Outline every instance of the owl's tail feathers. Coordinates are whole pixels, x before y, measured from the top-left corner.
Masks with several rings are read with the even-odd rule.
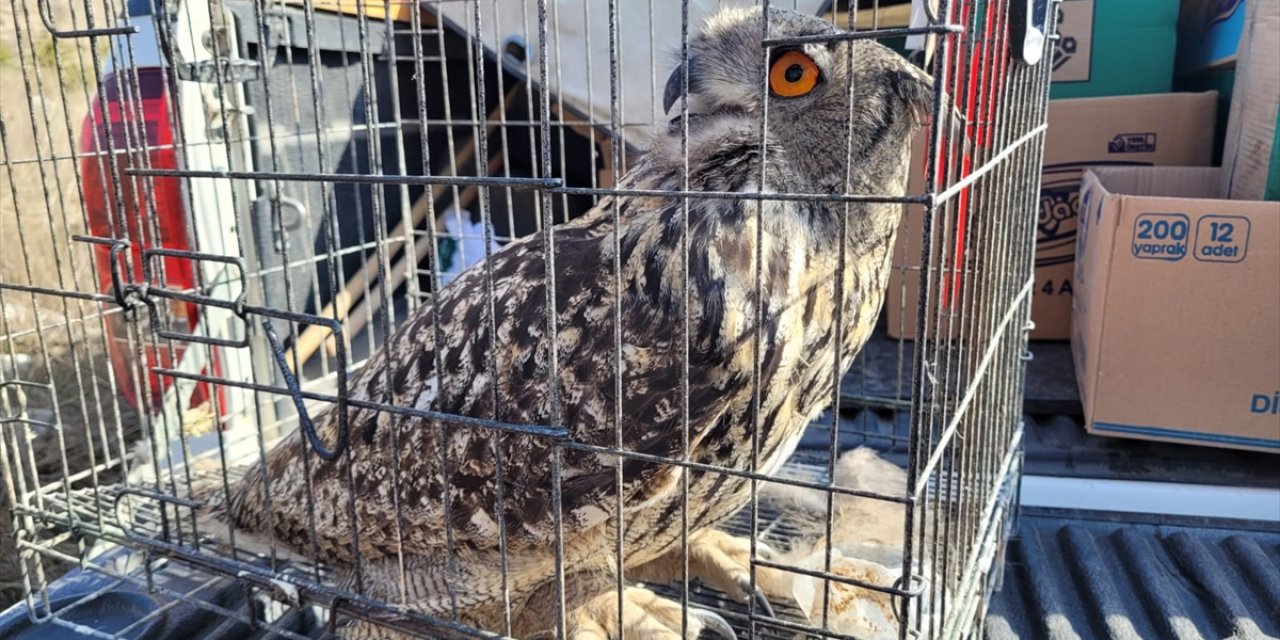
[[[307,563],[310,559],[291,550],[273,538],[267,513],[263,509],[255,481],[260,477],[259,465],[254,465],[244,477],[238,480],[224,480],[222,474],[217,472],[217,463],[210,460],[213,473],[198,473],[192,484],[190,499],[199,505],[196,509],[196,521],[203,544],[211,545],[220,552],[272,557],[282,561]]]
[[[220,553],[256,556],[264,558],[274,558],[280,561],[304,565],[310,564],[310,559],[294,551],[273,538],[268,532],[251,531],[232,527],[226,520],[224,512],[199,511],[196,520],[203,546],[211,546]]]
[[[99,488],[97,492],[114,498],[115,526],[134,535],[151,536],[157,519],[155,509],[160,502],[170,503],[169,509],[177,504],[177,513],[184,523],[189,523],[193,512],[201,547],[215,549],[224,554],[234,549],[239,555],[274,557],[280,560],[307,562],[306,558],[286,548],[258,526],[244,527],[242,522],[234,529],[228,525],[236,520],[231,514],[244,514],[240,519],[252,525],[266,520],[254,483],[261,476],[257,465],[242,479],[224,475],[221,463],[217,459],[195,458],[183,472],[162,472],[161,481],[157,482],[151,441],[144,438],[134,444],[123,483]],[[157,498],[155,488],[162,487]]]

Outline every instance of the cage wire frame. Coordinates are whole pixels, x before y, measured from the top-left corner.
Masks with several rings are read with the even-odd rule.
[[[633,37],[619,22],[621,0],[593,5],[608,15],[609,83],[607,121],[545,88],[560,85],[550,51],[558,50],[562,0],[523,3],[527,32],[495,52],[482,41],[486,3],[498,12],[498,0],[459,0],[468,21],[455,24],[439,2],[151,2],[145,20],[112,1],[71,3],[59,14],[49,0],[11,0],[26,113],[0,112],[0,144],[26,280],[0,282],[0,458],[25,606],[32,622],[123,638],[180,603],[290,638],[308,637],[283,622],[307,610],[332,628],[338,617],[365,620],[426,637],[497,637],[503,630],[479,630],[362,595],[358,554],[354,588],[343,587],[314,555],[297,563],[272,540],[266,551],[213,548],[198,530],[190,490],[203,472],[228,489],[246,464],[292,427],[304,429],[321,459],[342,454],[346,440],[328,446],[315,436],[311,418],[321,406],[374,409],[469,429],[491,429],[549,439],[556,462],[565,448],[614,455],[620,488],[623,460],[636,459],[751,479],[751,501],[736,522],[750,539],[752,587],[761,567],[818,579],[826,600],[842,585],[891,598],[899,638],[966,636],[979,629],[1014,513],[1021,446],[1021,387],[1029,320],[1036,210],[1050,66],[1016,60],[1018,2],[941,0],[924,26],[881,28],[878,0],[866,25],[852,7],[822,14],[846,28],[834,36],[776,39],[765,24],[760,53],[796,43],[912,36],[929,38],[935,90],[921,194],[708,193],[688,188],[688,118],[682,131],[685,171],[682,189],[660,193],[619,187],[645,123],[623,122],[620,50]],[[551,383],[551,422],[532,426],[349,398],[348,377],[409,312],[430,300],[420,282],[441,283],[440,241],[469,239],[437,224],[447,204],[478,207],[484,257],[504,238],[494,232],[495,204],[514,220],[515,199],[526,195],[546,249],[547,335],[556,336],[554,247],[556,214],[570,215],[570,197],[661,196],[684,201],[682,250],[688,255],[689,201],[700,198],[900,203],[921,221],[920,266],[894,266],[919,282],[914,347],[897,340],[897,394],[887,406],[910,420],[905,439],[862,433],[905,449],[907,491],[898,496],[838,486],[832,481],[849,427],[841,419],[841,372],[837,370],[825,454],[781,476],[701,466],[688,454],[689,313],[683,315],[683,457],[672,461],[623,450],[621,431],[613,448],[572,441],[563,422],[559,386]],[[873,583],[833,573],[834,501],[843,495],[901,506],[903,533],[901,573],[893,584]],[[824,566],[809,570],[761,557],[757,534],[769,523],[757,486],[768,483],[821,492],[826,501]],[[88,630],[65,616],[95,594],[54,609],[50,570],[61,563],[170,597],[170,603],[115,633]],[[343,124],[326,110],[319,24],[337,16],[355,31],[341,30],[343,63],[357,68],[361,115]],[[323,241],[323,251],[293,255],[286,239],[275,264],[264,260],[246,217],[263,193],[278,236],[288,238],[284,214],[292,207],[323,214],[301,218],[305,236]],[[139,68],[148,54],[135,39],[148,27],[160,35],[165,112],[175,140],[157,146],[146,129]],[[803,622],[768,617],[752,599],[724,616],[747,637],[855,637],[827,629],[827,615]],[[314,143],[317,168],[332,167],[326,135],[367,139],[366,171],[309,170],[281,150],[288,139]],[[51,94],[110,115],[99,149],[75,149],[75,124],[41,104]],[[184,249],[163,246],[155,193],[165,180],[178,184],[186,213]],[[686,472],[681,523],[686,566],[673,592],[685,611],[707,606],[706,589],[690,585]],[[355,238],[344,237],[333,195],[343,185],[369,193]],[[281,610],[271,617],[253,606],[213,605],[203,593],[228,586],[275,600]],[[558,630],[566,623],[559,464],[552,464],[557,538]],[[82,204],[95,189],[109,195],[110,234],[91,235],[88,209],[61,196],[71,190]],[[288,68],[290,96],[267,80],[271,61],[245,59],[245,32]],[[76,88],[61,79],[73,65],[98,79],[115,70],[118,107],[90,83]],[[19,175],[35,165],[45,210],[17,208]],[[462,86],[466,114],[444,99],[443,114],[428,113],[428,94]],[[303,42],[278,42],[279,11],[301,17]],[[5,299],[55,311],[18,327]],[[115,391],[125,385],[160,402],[131,414]],[[37,273],[36,248],[47,242],[58,268],[53,282]],[[191,399],[200,385],[209,390],[207,425],[193,425]],[[189,589],[167,586],[162,574],[179,567],[201,576]],[[687,62],[692,2],[681,0],[680,54]],[[143,558],[125,568],[98,560],[116,547]],[[621,332],[615,330],[613,386],[622,398]],[[495,328],[493,275],[486,260],[486,324]],[[170,284],[178,261],[190,262],[194,281],[186,288]],[[230,203],[232,224],[217,224],[204,202]],[[69,385],[50,374],[57,358],[69,358],[75,375]],[[572,160],[592,167],[586,185],[565,180]],[[33,151],[16,150],[15,127],[37,131]],[[529,176],[513,172],[513,153],[527,140]],[[179,155],[176,167],[151,166],[158,146]],[[175,328],[177,304],[196,310],[193,327]],[[41,469],[35,458],[38,447],[57,447],[52,469]],[[75,426],[83,429],[84,460],[66,448]],[[587,139],[587,158],[570,158],[567,138]],[[297,106],[308,100],[318,126],[306,131]],[[962,117],[959,127],[938,126],[949,103]],[[108,366],[114,343],[131,357],[125,367]],[[40,38],[48,38],[53,69],[37,61]],[[432,127],[445,135],[443,163],[428,137]],[[649,2],[651,50],[654,12],[675,10],[676,3]],[[31,343],[44,370],[20,367]],[[299,201],[280,195],[296,184],[311,185]],[[866,378],[868,364],[860,358],[846,379]],[[756,381],[760,376],[760,322],[754,337]],[[449,76],[459,50],[468,77]],[[397,64],[409,64],[411,88],[402,87]],[[1050,1],[1045,28],[1053,34],[1057,0]],[[550,380],[558,380],[557,350],[550,347]],[[615,555],[622,557],[622,522],[617,519]],[[342,261],[351,255],[364,260],[352,274]],[[417,131],[420,149],[411,149],[405,131]],[[375,68],[383,63],[394,71],[384,83]],[[96,185],[80,170],[96,162]],[[267,292],[274,277],[285,304]],[[408,62],[398,60],[402,40],[408,40]],[[611,267],[621,285],[618,251]]]

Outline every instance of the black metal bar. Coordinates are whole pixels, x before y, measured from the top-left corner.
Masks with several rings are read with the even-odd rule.
[[[119,302],[118,298],[112,295],[62,290],[46,287],[6,282],[0,282],[0,290],[7,290],[42,295],[47,295],[72,299],[104,303]]]
[[[761,559],[756,559],[755,563],[761,566],[837,583],[904,598],[918,598],[923,592],[924,588],[923,584],[924,580],[921,576],[912,576],[911,581],[919,586],[913,589],[903,589],[895,587],[887,587],[863,580],[825,571],[812,570],[790,564]]]
[[[117,27],[95,28],[67,30],[60,30],[53,24],[53,20],[49,11],[49,0],[38,0],[38,8],[37,12],[49,34],[55,39],[86,38],[121,35],[131,35],[138,32],[137,26],[129,25]]]
[[[518,424],[400,406],[345,397],[343,394],[331,395],[300,390],[299,395],[304,399],[322,401],[337,404],[344,402],[352,407],[386,412],[454,425],[495,429],[501,431],[562,439],[566,434],[565,429],[539,425]],[[165,376],[285,396],[293,396],[289,389],[257,383],[240,382],[203,374],[197,374],[161,367],[153,367],[152,371]]]
[[[320,437],[305,405],[300,387],[286,359],[284,349],[272,323],[268,320],[263,320],[262,324],[263,330],[279,368],[280,373],[289,391],[298,414],[301,428],[317,455],[328,462],[338,458],[346,448],[348,443],[348,434],[344,425],[340,425],[337,435],[337,441],[332,449],[327,448]]]
[[[473,186],[490,186],[507,187],[518,190],[539,189],[544,190],[560,188],[562,181],[557,178],[521,178],[491,177],[483,178],[464,176],[401,176],[350,174],[243,171],[184,170],[131,168],[125,170],[124,174],[133,176],[264,180],[341,183],[380,185],[438,185],[458,187]]]
[[[828,34],[775,38],[768,38],[762,41],[762,46],[768,48],[809,44],[820,44],[864,40],[877,40],[914,35],[945,34],[953,34],[964,33],[962,25],[946,24],[940,24],[923,27],[891,28],[863,31],[850,31]]]
[[[857,194],[778,193],[758,191],[731,192],[713,191],[634,189],[630,188],[595,188],[562,186],[547,189],[554,193],[585,195],[612,196],[662,197],[674,199],[717,199],[771,202],[786,202],[797,201],[810,202],[927,204],[933,201],[931,195],[902,196]]]

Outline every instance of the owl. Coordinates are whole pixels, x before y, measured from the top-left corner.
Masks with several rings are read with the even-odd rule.
[[[247,473],[215,510],[242,531],[270,532],[278,543],[339,569],[352,588],[421,613],[520,638],[556,635],[578,638],[694,638],[702,629],[733,635],[723,617],[692,609],[684,626],[680,604],[637,585],[680,580],[686,554],[692,577],[742,599],[762,595],[749,589],[750,545],[715,528],[748,503],[751,483],[743,472],[771,474],[792,454],[806,426],[832,401],[834,385],[870,335],[881,306],[902,205],[822,198],[767,198],[758,194],[904,195],[910,142],[923,123],[933,94],[930,78],[889,49],[870,41],[822,39],[836,30],[819,18],[771,8],[767,15],[769,37],[799,39],[802,43],[764,47],[766,13],[757,9],[723,9],[690,36],[687,59],[671,73],[663,101],[671,120],[655,128],[648,150],[619,184],[629,195],[606,197],[584,217],[556,226],[551,247],[541,233],[513,241],[451,282],[408,318],[353,378],[345,411],[350,446],[333,461],[318,458],[300,434],[289,435]],[[315,425],[325,443],[337,441],[340,409],[331,409]],[[349,637],[389,637],[393,632],[363,622],[346,630]],[[562,426],[563,435],[500,425]],[[679,197],[662,193],[686,189],[709,197]],[[445,414],[493,422],[445,420]]]

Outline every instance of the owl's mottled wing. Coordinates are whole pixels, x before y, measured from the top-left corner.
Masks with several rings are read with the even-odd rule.
[[[436,553],[450,541],[463,553],[497,549],[501,521],[508,552],[534,545],[547,548],[553,540],[552,438],[479,426],[458,426],[404,413],[356,408],[349,410],[349,453],[331,464],[309,455],[310,474],[304,473],[304,439],[295,434],[271,452],[268,463],[275,533],[299,549],[309,549],[313,540],[330,561],[350,561],[352,536],[358,532],[362,556],[394,554],[400,535],[406,554]],[[520,425],[545,425],[553,422],[543,240],[538,235],[509,244],[483,264],[463,274],[408,319],[352,383],[351,398]],[[612,213],[606,200],[596,213],[557,229],[555,237],[558,372],[562,397],[560,423],[569,426],[571,440],[589,446],[562,448],[562,509],[565,531],[582,531],[607,520],[617,510],[616,461],[589,447],[612,447],[618,443],[615,381],[616,359]],[[680,453],[681,350],[677,349],[682,300],[672,292],[682,290],[676,201],[635,198],[619,204],[633,231],[623,242],[624,289],[621,302],[623,401],[621,444],[628,451],[671,457]],[[712,318],[693,319],[700,336],[691,355],[690,401],[701,410],[691,417],[691,443],[719,418],[716,399],[730,386],[744,387],[746,377],[728,375],[718,325],[724,310],[716,309]],[[623,504],[639,504],[675,488],[673,467],[628,460],[624,464]],[[241,485],[234,510],[238,526],[257,530],[268,527],[260,466]],[[337,411],[329,411],[318,425],[325,442],[336,441]],[[352,528],[349,514],[353,508],[359,525]]]

